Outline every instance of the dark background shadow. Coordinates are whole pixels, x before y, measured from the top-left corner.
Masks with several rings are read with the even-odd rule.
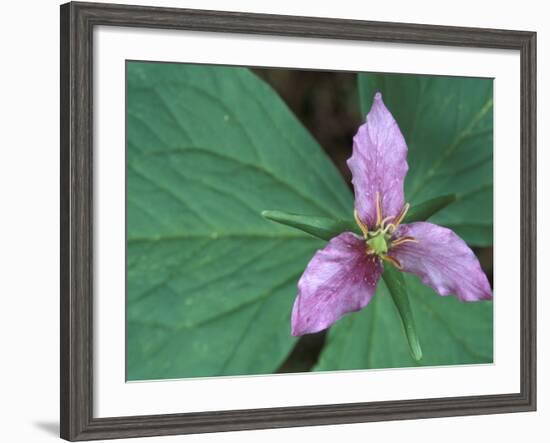
[[[59,423],[56,421],[37,421],[39,422],[34,422],[33,425],[37,428],[41,430],[45,433],[58,437],[60,432],[59,427]]]

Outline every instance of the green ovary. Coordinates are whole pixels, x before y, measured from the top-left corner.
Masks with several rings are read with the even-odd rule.
[[[381,232],[377,232],[374,236],[370,237],[366,242],[370,250],[371,250],[377,255],[385,255],[388,251],[388,237],[385,233]]]

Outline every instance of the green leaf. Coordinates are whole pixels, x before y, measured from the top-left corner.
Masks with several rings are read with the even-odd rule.
[[[315,370],[337,370],[445,365],[491,363],[493,359],[493,302],[462,303],[452,296],[442,297],[420,282],[416,276],[409,274],[403,274],[410,300],[419,341],[422,345],[423,360],[415,361],[411,355],[409,347],[403,336],[401,320],[384,280],[379,281],[375,296],[366,308],[361,311],[347,315],[336,323],[329,331],[326,343]]]
[[[296,282],[315,250],[323,246],[323,242],[289,227],[267,222],[260,214],[266,208],[279,208],[298,213],[310,213],[333,219],[346,219],[353,211],[352,193],[323,151],[271,88],[245,68],[157,63],[127,62],[127,375],[129,380],[174,378],[222,375],[272,373],[284,360],[295,342],[290,333],[290,312],[296,292]]]
[[[412,357],[417,361],[422,358],[422,351],[417,334],[413,315],[405,282],[402,273],[392,266],[386,266],[383,273],[383,279],[387,287],[399,314],[410,349]]]
[[[456,194],[457,201],[435,215],[429,221],[452,227],[470,244],[481,246],[491,245],[493,241],[492,235],[493,203],[492,193],[493,171],[493,79],[408,75],[396,74],[359,74],[359,88],[362,112],[365,116],[371,105],[376,90],[382,92],[384,102],[399,124],[409,148],[408,158],[409,170],[405,185],[406,197],[414,209],[416,204],[445,194]]]
[[[361,232],[353,221],[337,220],[325,217],[291,214],[286,212],[266,210],[262,212],[262,216],[275,222],[295,228],[319,238],[327,241],[343,232],[351,231],[361,235]]]
[[[439,197],[434,198],[410,208],[404,219],[404,223],[409,223],[419,221],[424,221],[426,220],[452,203],[456,201],[456,195],[452,194],[450,195],[446,195]]]

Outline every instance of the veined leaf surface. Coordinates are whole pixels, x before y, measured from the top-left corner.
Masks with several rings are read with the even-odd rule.
[[[290,315],[298,278],[316,249],[322,247],[323,242],[309,235],[264,219],[260,214],[264,208],[342,218],[352,213],[353,203],[351,192],[327,156],[272,89],[247,69],[226,67],[137,62],[127,62],[127,374],[129,380],[156,379],[274,372],[290,351],[295,341],[290,334]]]

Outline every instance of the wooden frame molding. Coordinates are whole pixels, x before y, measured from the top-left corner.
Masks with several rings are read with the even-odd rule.
[[[61,308],[61,437],[69,441],[302,426],[510,412],[535,410],[536,406],[536,33],[529,32],[288,16],[115,5],[94,3],[69,3],[61,6]],[[242,33],[299,37],[374,41],[518,50],[521,58],[521,381],[521,393],[511,394],[295,407],[104,418],[93,418],[93,209],[92,79],[93,29],[97,25]]]

